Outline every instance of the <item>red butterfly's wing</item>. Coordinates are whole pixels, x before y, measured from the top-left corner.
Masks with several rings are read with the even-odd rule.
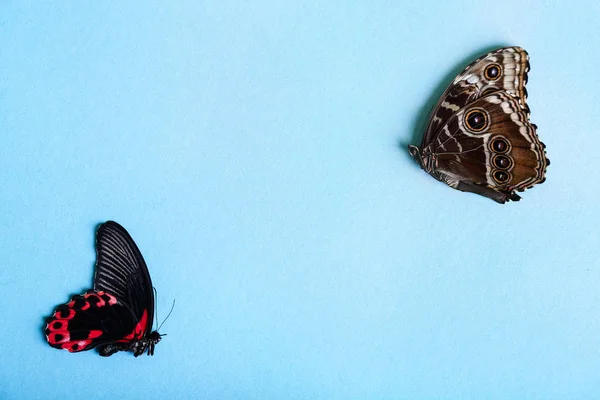
[[[128,343],[142,338],[147,328],[148,319],[147,315],[138,320],[129,308],[119,302],[115,296],[101,291],[90,291],[83,295],[75,295],[69,303],[57,307],[53,315],[47,319],[45,330],[47,341],[52,347],[73,352],[89,350],[97,346],[113,343]]]
[[[152,348],[161,339],[157,332],[153,337],[150,332],[153,321],[154,305],[154,295],[148,270],[138,247],[124,228],[116,222],[108,221],[98,228],[96,239],[97,256],[94,289],[81,296],[74,296],[69,303],[58,307],[52,317],[48,318],[45,332],[49,344],[53,347],[73,352],[84,351],[97,347],[100,355],[109,356],[120,350],[132,350],[136,356],[142,353],[151,344]]]
[[[145,317],[146,321],[145,325],[149,331],[153,323],[154,305],[154,296],[151,279],[145,262],[136,244],[126,230],[120,225],[113,221],[109,221],[99,226],[96,237],[96,249],[97,253],[96,270],[94,280],[94,290],[113,294],[118,300],[132,310],[138,322],[142,322]]]

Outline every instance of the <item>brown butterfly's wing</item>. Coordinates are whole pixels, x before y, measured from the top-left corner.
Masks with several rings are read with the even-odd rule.
[[[448,87],[434,108],[420,147],[409,146],[409,151],[426,171],[434,177],[461,191],[473,192],[490,198],[500,203],[521,199],[516,193],[544,181],[545,169],[549,164],[544,151],[545,146],[538,139],[535,125],[529,122],[529,109],[526,103],[527,92],[525,87],[529,68],[529,58],[527,52],[519,47],[508,47],[493,51],[476,60],[464,69]]]
[[[544,181],[545,170],[549,163],[545,155],[545,147],[536,134],[536,126],[529,121],[529,112],[522,107],[519,98],[505,91],[496,91],[470,103],[453,114],[441,128],[426,150],[438,161],[433,172],[437,178],[457,189],[482,195],[501,203],[511,200],[515,201],[520,198],[514,191],[522,191]]]
[[[526,102],[527,92],[525,86],[527,82],[527,74],[529,70],[529,57],[526,51],[519,47],[506,47],[491,52],[479,58],[469,65],[456,77],[443,94],[432,112],[431,117],[422,141],[421,148],[426,147],[437,135],[453,114],[471,102],[493,91],[505,91],[516,97],[521,107],[528,112]]]

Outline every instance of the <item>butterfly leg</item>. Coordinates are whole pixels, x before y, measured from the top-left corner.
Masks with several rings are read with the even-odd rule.
[[[151,342],[148,347],[148,355],[153,356],[154,354],[155,345],[154,342]]]

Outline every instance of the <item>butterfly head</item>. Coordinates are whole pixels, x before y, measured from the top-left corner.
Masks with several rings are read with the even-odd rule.
[[[157,331],[152,331],[148,336],[148,340],[153,341],[155,344],[159,342],[163,338],[161,337],[167,335],[165,334],[161,334]]]
[[[162,335],[156,331],[152,331],[148,336],[141,340],[134,342],[130,348],[134,352],[134,356],[137,357],[147,351],[147,355],[154,355],[154,350],[157,343],[161,341],[163,335]]]
[[[408,148],[409,152],[414,159],[418,162],[422,169],[429,173],[433,172],[435,165],[435,157],[431,153],[428,147],[421,149],[417,146],[409,145]]]

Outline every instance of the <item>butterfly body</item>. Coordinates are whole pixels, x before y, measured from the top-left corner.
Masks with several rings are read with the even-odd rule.
[[[517,193],[545,180],[545,172],[549,162],[545,155],[545,147],[538,137],[536,131],[537,127],[529,121],[529,109],[526,103],[527,93],[525,86],[529,69],[529,55],[520,47],[508,47],[493,51],[471,63],[462,73],[457,76],[446,90],[434,108],[420,146],[409,146],[409,151],[423,169],[433,177],[458,190],[476,193],[492,199],[499,203],[519,200]]]
[[[96,238],[97,258],[94,288],[81,295],[74,295],[68,303],[58,306],[52,316],[48,318],[44,331],[48,342],[52,347],[73,352],[83,351],[97,348],[100,355],[109,356],[119,351],[132,351],[136,357],[146,352],[153,356],[155,346],[161,339],[161,335],[156,331],[151,331],[154,311],[154,294],[148,270],[139,250],[125,229],[114,221],[108,221],[99,227]]]

